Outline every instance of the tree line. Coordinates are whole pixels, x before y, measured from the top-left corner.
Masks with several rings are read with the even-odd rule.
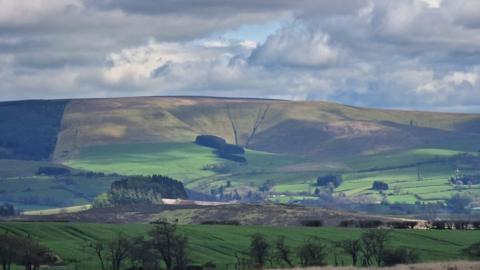
[[[49,265],[57,263],[62,260],[47,248],[40,244],[30,236],[17,235],[10,232],[5,232],[0,235],[0,263],[3,270],[10,270],[14,264],[15,265],[23,266],[25,270],[39,270],[41,265],[49,264]]]
[[[341,266],[349,264],[356,266],[370,267],[371,266],[392,266],[398,264],[417,262],[419,258],[415,251],[405,248],[392,248],[389,244],[391,239],[389,230],[381,229],[373,229],[365,231],[358,239],[350,239],[326,244],[323,240],[316,236],[305,239],[303,243],[295,248],[287,245],[284,236],[280,236],[271,244],[264,235],[258,233],[251,236],[251,241],[249,249],[247,253],[249,255],[248,259],[249,264],[244,265],[244,269],[260,269],[277,265],[289,267],[299,266],[304,267],[319,266],[323,266],[327,265],[327,254],[333,254],[335,266]],[[345,262],[342,255],[350,256],[350,263]]]

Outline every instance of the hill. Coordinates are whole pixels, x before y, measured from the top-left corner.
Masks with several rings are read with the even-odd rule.
[[[135,97],[130,98],[89,99],[54,101],[25,101],[0,103],[0,166],[0,177],[12,184],[1,189],[0,196],[13,192],[25,197],[16,176],[30,179],[29,186],[34,190],[39,183],[34,171],[39,161],[65,165],[79,170],[126,175],[146,175],[159,174],[182,180],[187,188],[210,194],[222,199],[237,197],[253,198],[278,202],[289,202],[307,199],[317,200],[316,178],[326,174],[340,174],[344,180],[332,193],[339,196],[358,197],[361,202],[366,195],[370,202],[384,201],[413,203],[442,201],[459,192],[480,194],[480,185],[476,183],[459,187],[451,184],[448,179],[458,171],[471,175],[480,175],[480,160],[476,158],[480,145],[480,115],[371,109],[355,107],[326,102],[299,102],[279,100],[199,97]],[[216,135],[231,143],[246,147],[245,158],[247,162],[242,164],[221,158],[211,149],[194,143],[196,136],[205,134]],[[391,187],[387,193],[371,189],[373,181],[384,181]],[[58,180],[45,186],[65,190],[65,185]],[[88,187],[89,195],[105,192],[103,183],[92,193],[94,187]],[[79,202],[88,203],[82,198]]]

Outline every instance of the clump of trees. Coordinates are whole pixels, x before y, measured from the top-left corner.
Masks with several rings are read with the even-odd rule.
[[[152,176],[134,176],[126,177],[118,181],[112,183],[110,192],[103,194],[96,198],[94,205],[97,207],[102,207],[112,205],[130,204],[135,203],[160,204],[162,198],[179,199],[187,199],[188,196],[182,182],[160,175],[154,175]]]
[[[211,135],[200,135],[196,137],[195,143],[204,146],[216,149],[216,153],[218,157],[229,160],[243,163],[247,161],[245,157],[238,155],[244,154],[245,152],[244,148],[238,145],[234,144],[229,144],[222,138],[217,136]]]
[[[0,235],[0,261],[2,270],[10,270],[14,264],[15,265],[23,266],[25,270],[36,270],[40,269],[40,265],[53,264],[61,262],[60,258],[52,253],[45,247],[39,244],[39,243],[29,236],[15,235],[11,233],[5,232]]]
[[[317,178],[316,184],[317,186],[326,187],[332,187],[337,188],[343,181],[341,175],[324,175],[326,176],[321,176]]]
[[[13,205],[8,203],[4,203],[3,205],[0,205],[0,216],[15,216],[17,213]]]
[[[38,175],[46,175],[51,176],[64,175],[68,175],[72,172],[67,168],[61,167],[45,166],[43,167],[39,167],[36,173]]]
[[[382,181],[374,181],[372,185],[372,188],[373,190],[384,191],[389,189],[389,185],[386,183]]]
[[[134,237],[128,237],[121,233],[116,234],[113,238],[107,241],[98,241],[89,243],[86,248],[98,258],[99,265],[102,270],[118,270],[123,269],[128,266],[132,269],[154,270],[163,267],[168,270],[176,269],[181,270],[187,269],[189,261],[187,251],[188,237],[178,233],[176,225],[163,222],[154,227],[149,233],[149,239],[144,239],[144,236]]]

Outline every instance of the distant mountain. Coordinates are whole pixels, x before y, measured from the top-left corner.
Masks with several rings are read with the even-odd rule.
[[[351,156],[417,148],[443,148],[463,150],[466,145],[472,146],[480,140],[480,115],[372,109],[361,108],[326,102],[299,102],[278,100],[201,97],[135,97],[128,98],[88,99],[53,101],[24,101],[0,103],[0,158],[43,160],[67,160],[83,148],[90,146],[124,143],[192,142],[197,135],[208,134],[220,136],[230,143],[242,145],[250,149],[301,156],[321,160],[339,159]]]

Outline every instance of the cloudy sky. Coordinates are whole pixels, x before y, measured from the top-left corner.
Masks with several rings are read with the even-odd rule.
[[[325,100],[360,106],[443,111],[480,112],[480,0],[470,0],[240,0],[0,0],[0,100],[47,98],[61,98],[166,95],[201,95],[239,97],[258,97],[300,100]]]

